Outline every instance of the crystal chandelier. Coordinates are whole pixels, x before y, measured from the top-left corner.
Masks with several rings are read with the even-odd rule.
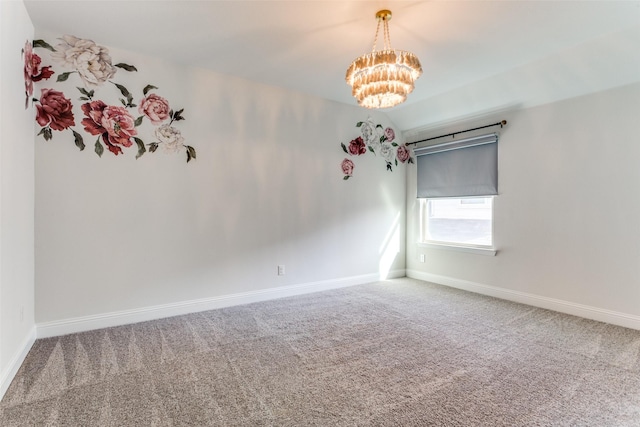
[[[367,108],[390,108],[405,101],[408,94],[414,90],[414,82],[422,73],[421,65],[417,57],[412,53],[401,50],[395,50],[391,48],[388,21],[393,17],[390,10],[381,10],[376,13],[377,27],[372,52],[359,57],[352,62],[346,73],[346,82],[352,86],[352,93],[360,106]],[[378,35],[381,21],[383,23],[384,43],[384,50],[376,50]]]

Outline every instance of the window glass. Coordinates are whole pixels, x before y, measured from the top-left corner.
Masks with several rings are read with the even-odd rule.
[[[446,243],[469,246],[491,247],[492,243],[493,197],[476,197],[468,198],[421,199],[421,209],[422,241],[426,243]]]

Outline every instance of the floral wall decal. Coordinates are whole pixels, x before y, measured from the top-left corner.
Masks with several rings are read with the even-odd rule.
[[[398,166],[398,162],[403,163],[414,163],[411,147],[405,144],[401,145],[395,142],[395,131],[389,127],[385,128],[380,124],[375,124],[370,117],[365,121],[355,124],[360,130],[361,135],[350,141],[348,146],[343,143],[340,144],[344,152],[351,156],[360,156],[369,153],[380,157],[385,161],[387,170],[392,171],[394,166]],[[355,166],[354,162],[346,157],[341,164],[341,168],[344,175],[343,179],[347,180],[352,177]]]
[[[185,120],[182,109],[173,111],[168,100],[153,92],[159,88],[148,83],[142,90],[140,101],[136,104],[133,94],[123,85],[113,80],[119,70],[138,72],[135,66],[123,63],[113,64],[108,49],[90,40],[64,34],[55,47],[43,40],[27,41],[23,50],[26,109],[30,100],[36,105],[36,121],[41,128],[38,134],[48,141],[54,139],[54,132],[71,132],[76,146],[82,151],[85,147],[83,133],[96,137],[94,152],[101,157],[106,150],[115,155],[123,154],[127,148],[135,146],[137,150],[136,159],[148,152],[154,153],[160,146],[167,153],[185,152],[187,163],[196,157],[196,151],[192,146],[186,145],[180,130],[174,126],[175,122]],[[34,97],[34,83],[50,79],[56,72],[53,65],[42,66],[42,58],[32,51],[35,47],[49,51],[50,60],[61,67],[62,72],[57,72],[56,83],[64,82],[76,76],[82,86],[76,86],[79,105],[74,105],[73,97],[53,88],[42,88],[38,98]],[[121,105],[111,105],[96,95],[96,91],[114,87]],[[154,128],[149,144],[144,142],[138,128],[147,119]],[[80,111],[73,110],[79,106]],[[82,126],[82,130],[75,127]]]
[[[31,42],[27,41],[22,51],[24,61],[24,65],[25,95],[26,93],[25,109],[28,107],[29,101],[33,94],[33,83],[45,79],[49,79],[54,73],[49,65],[41,68],[41,58],[33,52],[33,46]]]
[[[345,158],[342,162],[341,166],[344,174],[344,180],[348,179],[352,176],[353,172],[353,170],[355,166],[352,160]]]

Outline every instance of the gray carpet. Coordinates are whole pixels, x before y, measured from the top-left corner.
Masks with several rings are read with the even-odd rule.
[[[36,341],[0,405],[1,426],[482,426],[640,426],[640,332],[408,279],[399,279],[365,285]]]

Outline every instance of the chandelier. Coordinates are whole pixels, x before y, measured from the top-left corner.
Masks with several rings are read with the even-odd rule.
[[[401,50],[395,50],[391,48],[388,21],[393,17],[390,10],[381,10],[376,13],[377,27],[372,52],[359,57],[352,62],[346,73],[346,82],[352,86],[352,93],[360,106],[367,108],[390,108],[405,101],[408,94],[414,90],[414,82],[422,73],[421,65],[417,57],[412,53]],[[384,50],[376,50],[377,41],[381,22],[383,23],[384,43]]]

